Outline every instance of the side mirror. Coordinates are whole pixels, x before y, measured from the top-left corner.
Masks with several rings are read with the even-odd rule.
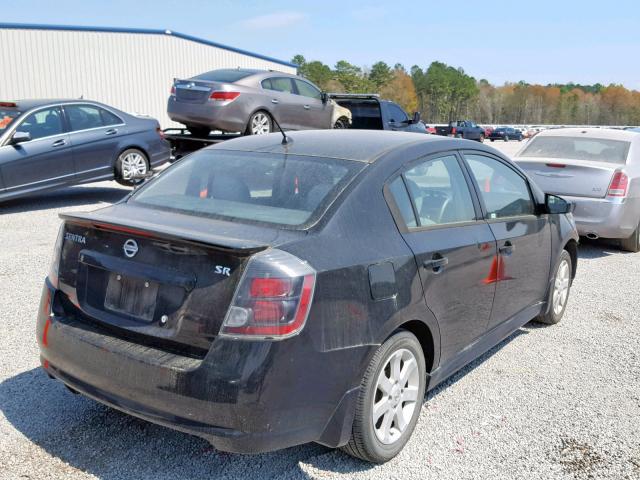
[[[321,92],[320,97],[321,100],[323,104],[326,104],[328,102],[329,98],[327,93],[325,92]]]
[[[21,131],[16,131],[11,138],[10,143],[10,144],[14,145],[22,143],[31,141],[31,137],[30,133]]]
[[[420,121],[421,117],[421,116],[420,112],[416,112],[418,111],[414,112],[413,117],[411,121],[412,124],[416,124]]]
[[[552,214],[564,214],[573,212],[574,208],[574,204],[558,196],[550,194],[545,194],[545,204],[547,213]]]

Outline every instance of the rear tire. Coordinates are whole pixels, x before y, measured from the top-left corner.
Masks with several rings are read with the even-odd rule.
[[[507,135],[505,135],[504,140],[506,142],[510,141],[509,140],[509,136]]]
[[[244,135],[259,135],[268,134],[273,132],[273,121],[270,115],[265,111],[260,110],[252,114],[247,125],[247,128]]]
[[[554,281],[550,291],[547,304],[550,304],[546,313],[541,314],[534,319],[536,322],[550,325],[559,323],[563,317],[569,297],[573,273],[573,266],[571,256],[566,250],[563,250],[560,257],[554,273]]]
[[[124,186],[134,186],[142,181],[133,178],[134,175],[144,175],[148,173],[150,169],[148,160],[144,152],[135,148],[130,148],[123,151],[118,157],[115,166],[115,178],[116,182]]]
[[[351,438],[342,450],[352,456],[374,463],[384,463],[398,454],[403,448],[413,432],[419,416],[426,387],[426,365],[421,345],[412,333],[402,330],[389,337],[376,351],[364,375],[357,402]]]
[[[631,252],[640,252],[640,223],[635,231],[629,238],[620,240],[620,245],[622,249]]]
[[[203,127],[187,126],[187,128],[193,137],[200,138],[204,138],[208,137],[210,133],[210,129],[205,127]]]
[[[349,122],[347,118],[345,117],[341,117],[336,120],[336,121],[333,127],[335,129],[345,129],[349,128]]]
[[[485,139],[485,136],[481,134],[478,140],[481,143],[483,143]]]

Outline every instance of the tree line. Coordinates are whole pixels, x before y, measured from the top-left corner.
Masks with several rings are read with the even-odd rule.
[[[496,86],[484,79],[478,80],[463,70],[438,61],[431,63],[425,70],[416,64],[407,70],[401,63],[392,67],[382,61],[374,63],[371,67],[360,67],[343,60],[337,62],[333,68],[317,60],[308,61],[301,55],[296,55],[291,61],[299,66],[299,73],[314,82],[325,91],[344,93],[378,93],[384,98],[397,102],[408,112],[420,111],[426,123],[443,123],[458,119],[471,119],[483,124],[528,124],[605,125],[640,125],[640,92],[614,84],[609,85],[551,84],[546,85],[530,84],[523,81]]]

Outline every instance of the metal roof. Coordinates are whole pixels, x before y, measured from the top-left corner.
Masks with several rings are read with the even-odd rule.
[[[21,23],[0,23],[0,29],[39,30],[47,30],[70,31],[93,32],[122,33],[144,34],[157,35],[166,35],[222,49],[291,67],[298,68],[298,65],[285,61],[248,51],[229,46],[208,40],[184,34],[170,30],[111,27],[83,26],[71,25],[22,24]]]
[[[248,136],[222,142],[207,148],[214,149],[275,153],[344,159],[370,163],[375,161],[383,154],[393,149],[421,142],[430,143],[450,141],[449,137],[437,136],[417,133],[371,130],[330,129],[326,130],[310,130],[285,132],[292,142],[282,145],[282,134],[278,132],[267,135]]]

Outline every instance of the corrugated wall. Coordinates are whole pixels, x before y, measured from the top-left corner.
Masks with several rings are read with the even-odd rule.
[[[0,29],[0,100],[31,98],[84,98],[100,101],[130,113],[148,114],[158,119],[163,127],[177,126],[166,115],[166,104],[173,77],[184,78],[213,69],[242,67],[266,69],[295,73],[295,69],[278,63],[168,35],[82,31]]]

